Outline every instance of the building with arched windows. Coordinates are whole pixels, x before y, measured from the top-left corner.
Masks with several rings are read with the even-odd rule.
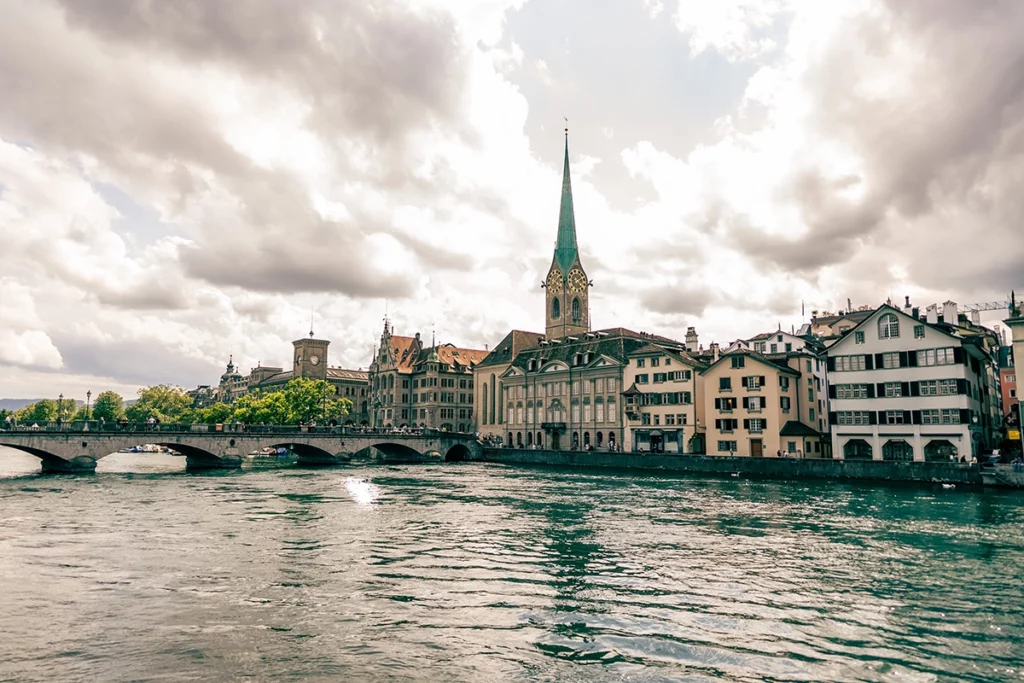
[[[929,306],[923,315],[908,303],[904,310],[884,304],[847,330],[827,348],[828,392],[834,457],[852,459],[939,461],[977,457],[986,449],[998,445],[999,405],[998,375],[995,364],[1000,343],[997,334],[961,316],[955,303],[946,301],[940,317],[937,305]]]
[[[624,376],[631,354],[645,347],[662,347],[685,354],[684,344],[667,338],[622,328],[592,329],[589,293],[593,284],[585,271],[578,248],[566,135],[557,236],[549,270],[541,286],[544,292],[544,334],[512,330],[474,369],[478,432],[507,446],[527,448],[620,450],[625,446],[627,418],[623,409]]]

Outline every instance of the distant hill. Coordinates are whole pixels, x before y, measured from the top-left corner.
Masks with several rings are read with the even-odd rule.
[[[43,399],[35,398],[37,399],[0,399],[0,409],[17,410]],[[84,405],[84,401],[79,400],[75,402],[78,405]]]

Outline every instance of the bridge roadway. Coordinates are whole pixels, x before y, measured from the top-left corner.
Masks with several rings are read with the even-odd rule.
[[[474,435],[430,430],[411,432],[389,431],[365,431],[348,427],[246,426],[239,425],[124,424],[74,422],[61,425],[51,423],[15,426],[0,432],[0,445],[27,452],[41,459],[43,473],[86,473],[94,471],[98,460],[110,454],[137,446],[150,444],[164,446],[185,455],[188,469],[239,468],[246,455],[267,448],[287,448],[297,455],[299,465],[309,466],[342,464],[364,452],[370,457],[369,447],[377,450],[374,456],[387,462],[426,462],[438,460],[464,460],[481,454],[481,446]]]

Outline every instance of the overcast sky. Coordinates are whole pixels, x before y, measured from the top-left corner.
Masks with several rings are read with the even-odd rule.
[[[1020,0],[395,0],[247,0],[243,2],[124,0],[0,0],[0,387],[0,397],[76,396],[167,381],[187,387],[216,382],[230,353],[241,367],[290,364],[290,341],[310,332],[331,340],[331,365],[366,367],[387,307],[397,331],[477,347],[496,343],[510,327],[543,331],[543,290],[557,225],[564,118],[568,116],[577,226],[583,262],[595,285],[591,300],[594,327],[624,326],[680,338],[692,324],[706,345],[801,323],[801,300],[808,312],[910,297],[917,303],[995,301],[1024,284],[1024,5]]]

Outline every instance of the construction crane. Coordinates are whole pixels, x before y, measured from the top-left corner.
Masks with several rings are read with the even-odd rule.
[[[1003,302],[995,302],[977,303],[964,305],[961,309],[965,312],[983,311],[1004,310],[1008,309],[1010,303],[1010,299],[1007,299]]]

